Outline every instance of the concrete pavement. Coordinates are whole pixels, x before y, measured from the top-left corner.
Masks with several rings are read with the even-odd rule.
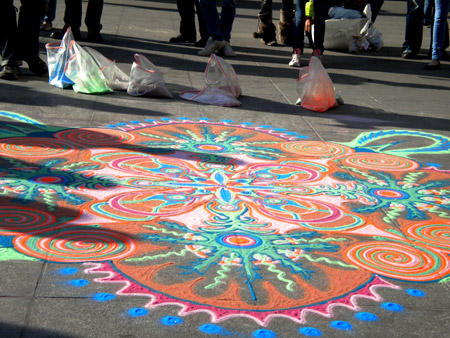
[[[327,50],[322,61],[345,104],[322,114],[296,106],[298,68],[287,67],[291,51],[287,46],[267,47],[251,37],[257,25],[258,1],[239,1],[232,39],[238,57],[225,59],[234,67],[242,86],[241,107],[234,108],[197,104],[179,98],[180,91],[203,88],[207,58],[196,55],[198,47],[167,42],[178,33],[179,18],[174,1],[150,0],[107,0],[102,14],[104,44],[82,42],[114,60],[128,74],[136,52],[145,55],[162,71],[174,99],[132,97],[121,91],[106,95],[84,95],[50,86],[47,78],[34,76],[24,68],[22,78],[13,82],[0,81],[1,128],[0,211],[0,337],[271,337],[447,337],[450,327],[449,252],[450,148],[449,93],[450,63],[444,60],[440,71],[424,71],[430,31],[425,27],[421,60],[401,59],[406,7],[405,1],[385,1],[376,23],[386,43],[381,51],[356,54]],[[113,248],[88,256],[82,241]],[[64,1],[58,1],[56,27],[62,27]],[[41,33],[42,55],[45,59],[45,43],[54,42],[46,31]],[[307,47],[302,62],[306,67],[311,51]],[[43,186],[59,178],[50,192]],[[274,18],[278,18],[279,1],[274,2]],[[61,153],[46,156],[45,152],[54,148]],[[31,157],[26,146],[40,150]],[[25,198],[25,191],[36,193]]]

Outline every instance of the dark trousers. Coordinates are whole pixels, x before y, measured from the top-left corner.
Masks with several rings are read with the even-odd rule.
[[[206,23],[198,0],[177,0],[177,6],[179,14],[181,19],[180,24],[180,34],[188,36],[196,37],[196,33],[195,16],[197,11],[197,16],[199,28],[200,37],[206,39],[208,38],[208,32]]]
[[[30,59],[39,55],[39,39],[40,25],[44,10],[44,0],[21,0],[19,12],[18,22],[16,16],[16,9],[13,5],[13,0],[1,0],[0,4],[0,46],[2,58],[2,65],[11,64],[9,65],[20,66],[22,60]]]
[[[85,23],[87,27],[89,32],[98,33],[102,29],[101,20],[103,5],[103,0],[89,0],[85,18]],[[82,0],[65,0],[65,10],[64,19],[65,27],[71,27],[77,29],[81,28],[82,16]]]
[[[403,50],[408,50],[415,54],[419,53],[422,44],[423,34],[424,7],[424,0],[407,0],[406,28],[405,29],[405,40],[403,44]]]

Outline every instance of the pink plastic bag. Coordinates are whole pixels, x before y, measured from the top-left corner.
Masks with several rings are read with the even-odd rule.
[[[335,96],[334,86],[328,74],[324,68],[319,58],[313,55],[310,60],[308,67],[301,68],[300,72],[300,76],[297,82],[297,90],[301,102],[301,106],[307,109],[319,112],[324,112],[331,108],[338,106]]]
[[[180,97],[184,99],[201,103],[214,105],[231,107],[234,106],[240,106],[240,101],[236,99],[241,95],[241,89],[237,75],[232,66],[219,56],[212,54],[208,62],[205,72],[205,80],[206,86],[202,91],[195,90],[185,91],[180,93]]]

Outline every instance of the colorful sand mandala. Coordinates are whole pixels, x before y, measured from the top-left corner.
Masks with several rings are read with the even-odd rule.
[[[450,277],[450,171],[441,170],[437,164],[424,164],[412,159],[413,154],[450,154],[450,140],[440,135],[404,130],[368,132],[347,143],[313,141],[286,130],[229,121],[211,122],[207,119],[193,121],[185,118],[137,121],[99,128],[62,128],[46,126],[19,114],[0,112],[1,117],[12,119],[0,129],[0,247],[3,259],[39,259],[57,263],[86,263],[86,273],[94,275],[96,282],[121,284],[116,295],[145,295],[150,299],[140,313],[159,306],[179,306],[181,316],[201,311],[208,313],[213,323],[237,316],[248,317],[264,327],[273,317],[282,316],[304,324],[308,311],[331,318],[335,305],[358,310],[357,299],[364,298],[381,301],[376,288],[397,288],[395,280],[418,282],[438,282]]]

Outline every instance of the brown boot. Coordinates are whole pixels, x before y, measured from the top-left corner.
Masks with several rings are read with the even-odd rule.
[[[276,36],[276,30],[275,26],[272,21],[272,12],[268,12],[270,13],[258,14],[259,21],[258,19],[258,31],[253,33],[253,37],[256,39],[261,39],[261,43],[263,43],[269,46],[277,45]]]
[[[278,23],[279,31],[278,36],[281,44],[288,45],[292,45],[293,40],[294,24],[294,11],[290,12],[280,10],[280,20]]]

